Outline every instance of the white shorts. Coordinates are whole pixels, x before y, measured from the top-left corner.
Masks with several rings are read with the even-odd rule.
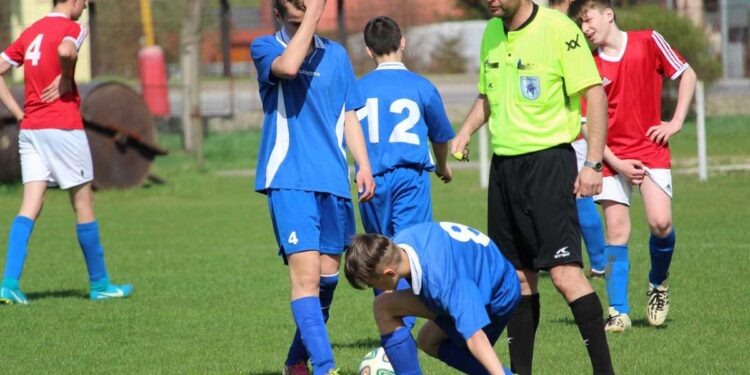
[[[575,151],[576,155],[578,170],[580,172],[586,159],[587,153],[587,142],[584,138],[571,142],[571,145]]]
[[[68,189],[93,180],[93,165],[88,141],[84,130],[40,129],[38,130],[21,130],[19,136],[19,148],[23,183],[38,181],[47,181],[49,186],[58,186],[62,189]]]
[[[620,175],[608,176],[603,178],[602,187],[602,193],[594,196],[594,201],[599,202],[605,200],[621,203],[629,206],[632,193],[632,186],[625,178]],[[671,199],[673,198],[671,169],[653,169],[645,168],[646,176],[656,183]]]

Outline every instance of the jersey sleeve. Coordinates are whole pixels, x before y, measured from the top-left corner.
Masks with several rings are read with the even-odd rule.
[[[436,143],[445,143],[452,139],[455,135],[452,125],[448,119],[442,99],[440,94],[434,86],[432,86],[429,96],[425,104],[425,119],[428,129],[428,136],[431,142]]]
[[[258,81],[265,84],[274,85],[278,82],[278,78],[273,75],[271,69],[273,62],[277,58],[283,53],[283,49],[279,46],[274,45],[275,41],[272,38],[264,37],[255,40],[250,47],[252,59],[257,71],[258,77]]]
[[[442,302],[445,309],[453,319],[455,323],[457,331],[467,340],[475,333],[491,322],[487,313],[477,286],[474,282],[464,279],[459,280],[442,295]]]
[[[16,67],[23,65],[25,50],[22,40],[22,38],[19,38],[11,44],[5,51],[0,54],[1,58],[13,66]]]
[[[80,50],[81,46],[88,36],[88,32],[87,28],[75,22],[72,22],[70,27],[66,30],[62,41],[68,40],[74,43],[77,50]]]
[[[657,59],[657,70],[662,72],[673,80],[679,77],[687,68],[689,66],[685,60],[677,51],[672,48],[662,35],[655,31],[653,31],[651,37]]]
[[[343,79],[345,83],[345,111],[348,112],[357,110],[365,106],[365,99],[360,90],[359,85],[357,82],[353,67],[348,56],[343,48],[341,48],[342,53],[339,60],[341,65],[340,67],[343,74]]]
[[[560,63],[563,77],[565,81],[565,87],[569,95],[574,94],[592,85],[601,84],[601,79],[592,55],[588,47],[585,37],[577,26],[572,22],[565,22],[557,34],[557,43],[559,50]]]
[[[488,24],[483,35],[480,51],[479,73],[478,88],[478,92],[483,95],[486,95],[487,92],[486,87],[486,77],[485,77],[487,65],[488,51],[488,30],[490,29],[490,25]]]

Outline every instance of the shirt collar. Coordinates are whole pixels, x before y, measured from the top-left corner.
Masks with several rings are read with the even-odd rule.
[[[419,295],[421,291],[422,283],[422,270],[420,262],[415,250],[411,246],[407,244],[398,244],[399,247],[403,249],[406,253],[409,260],[411,273],[411,283],[413,292],[415,295]]]
[[[408,70],[402,62],[384,62],[379,64],[376,70]]]
[[[276,40],[286,48],[288,44],[291,40],[285,27],[282,27],[276,34]],[[315,48],[320,49],[325,49],[325,45],[323,42],[322,38],[315,34],[313,38],[315,44]]]
[[[62,13],[58,12],[52,12],[47,15],[49,17],[56,17],[65,18],[69,18],[68,16]]]
[[[536,3],[532,2],[532,6],[533,6],[531,15],[529,17],[522,25],[520,25],[518,29],[514,30],[510,30],[506,28],[504,22],[503,25],[504,31],[506,35],[510,32],[517,32],[522,30],[530,24],[535,18],[537,14],[539,7]]]

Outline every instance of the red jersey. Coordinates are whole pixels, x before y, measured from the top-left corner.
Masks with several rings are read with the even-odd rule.
[[[72,41],[79,49],[87,35],[87,31],[84,27],[59,13],[52,13],[33,24],[22,33],[0,56],[9,63],[16,67],[23,65],[25,78],[25,93],[24,118],[21,124],[21,129],[84,129],[80,113],[80,99],[75,82],[73,86],[73,91],[64,95],[52,103],[44,103],[41,99],[42,92],[48,86],[61,74],[58,51],[58,46],[66,39]]]
[[[623,48],[617,56],[604,55],[600,49],[594,52],[594,56],[608,100],[608,124],[607,145],[619,159],[637,159],[650,168],[671,168],[670,153],[668,147],[655,144],[645,134],[650,127],[661,124],[661,112],[662,76],[666,75],[671,79],[676,79],[689,67],[682,56],[670,46],[658,32],[651,30],[625,32],[621,33],[624,39]],[[616,173],[605,163],[604,176],[610,176]]]

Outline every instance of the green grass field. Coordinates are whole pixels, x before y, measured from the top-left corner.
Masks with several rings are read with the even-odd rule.
[[[258,133],[214,135],[206,139],[206,167],[198,171],[190,156],[178,151],[156,163],[154,171],[169,183],[125,191],[97,192],[97,211],[112,281],[136,284],[132,299],[94,303],[87,300],[87,275],[74,232],[74,219],[65,192],[50,190],[42,217],[37,221],[21,286],[31,300],[30,306],[0,306],[0,365],[3,373],[121,374],[151,373],[180,374],[278,374],[293,330],[288,301],[287,271],[278,257],[264,197],[252,191],[252,177],[219,177],[218,170],[255,167]],[[608,336],[614,363],[618,374],[750,374],[750,363],[747,359],[750,296],[744,289],[750,267],[750,247],[747,232],[749,171],[712,175],[708,183],[698,183],[696,176],[676,176],[674,213],[678,242],[672,270],[672,304],[667,326],[656,330],[645,323],[646,281],[648,268],[647,229],[638,197],[633,209],[634,225],[631,246],[631,302],[634,328],[625,334]],[[537,337],[535,368],[538,374],[590,374],[587,356],[568,308],[547,279],[541,281],[542,318]],[[371,293],[353,290],[343,278],[336,293],[329,329],[337,360],[344,374],[354,374],[362,355],[380,344],[371,313]],[[477,171],[461,170],[450,185],[433,184],[435,219],[466,223],[483,230],[486,226],[486,192],[478,187]],[[709,153],[713,160],[750,159],[748,118],[728,118],[709,121]],[[21,201],[21,185],[0,187],[0,259],[4,259],[7,229]],[[690,123],[672,144],[677,160],[695,157],[695,134]],[[453,372],[434,359],[420,357],[425,374],[449,374]],[[173,136],[162,136],[162,143],[174,150],[180,141]],[[501,342],[495,347],[501,360],[507,360],[507,347]],[[604,282],[592,282],[604,299]]]

